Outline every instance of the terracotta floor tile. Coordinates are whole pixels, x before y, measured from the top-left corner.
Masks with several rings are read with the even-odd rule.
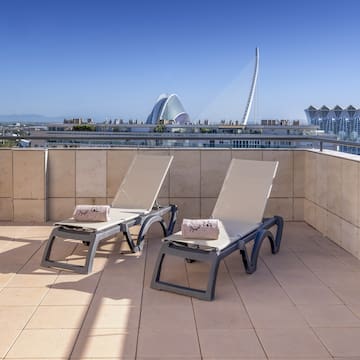
[[[122,357],[103,357],[99,358],[89,357],[79,357],[81,358],[75,357],[71,357],[70,360],[87,360],[91,359],[106,360],[115,360],[113,359],[120,360],[135,360],[135,356],[130,357],[126,357],[120,356]],[[32,360],[34,359],[29,359]]]
[[[327,287],[322,285],[318,286],[299,286],[292,284],[293,285],[284,286],[284,289],[289,296],[295,304],[300,305],[323,304],[343,304],[343,302],[332,290]]]
[[[274,328],[270,329],[255,329],[267,355],[271,359],[276,357],[288,359],[306,357],[304,358],[315,357],[327,357],[329,354],[315,334],[308,328]]]
[[[328,357],[303,357],[301,358],[297,357],[293,359],[295,360],[324,360],[335,359],[329,355]],[[284,358],[275,358],[271,357],[270,360],[284,360]],[[347,358],[342,360],[358,360],[356,359],[352,359]]]
[[[6,358],[32,358],[37,359],[50,357],[59,358],[69,358],[73,346],[77,336],[78,330],[68,329],[51,329],[41,330],[37,329],[35,330],[31,329],[22,331],[15,343],[11,348]]]
[[[343,305],[334,305],[319,304],[315,305],[298,305],[299,310],[307,320],[311,327],[345,327],[349,326],[356,327],[360,327],[360,319],[351,312],[347,306]]]
[[[93,295],[92,293],[75,290],[67,289],[54,289],[50,289],[41,303],[41,305],[88,305],[91,300]]]
[[[187,273],[184,268],[179,269],[179,268],[174,266],[174,267],[164,271],[161,275],[160,280],[163,281],[169,282],[184,286],[188,286],[189,284]],[[148,280],[150,280],[150,277],[148,277]]]
[[[7,330],[5,332],[3,327],[2,329],[0,339],[0,358],[5,358],[5,356],[15,341],[18,336],[20,335],[21,331],[20,329],[12,328],[13,327],[9,327],[5,329]]]
[[[163,305],[165,306],[167,305],[174,306],[191,305],[191,297],[183,296],[169,292],[156,290],[148,287],[145,287],[143,291],[143,306]]]
[[[7,356],[24,360],[55,359],[78,359],[93,359],[154,360],[164,359],[213,360],[258,360],[267,358],[271,360],[322,360],[332,358],[339,360],[360,360],[357,343],[360,336],[360,293],[358,285],[360,278],[360,261],[329,241],[305,223],[286,223],[282,248],[279,254],[271,255],[267,244],[262,248],[256,273],[246,275],[239,253],[234,253],[223,261],[218,275],[215,300],[209,302],[150,288],[153,269],[160,245],[157,238],[147,242],[140,254],[120,253],[120,242],[113,239],[103,244],[96,257],[94,271],[90,274],[84,275],[39,266],[48,233],[39,227],[10,226],[4,233],[4,225],[0,227],[3,238],[0,242],[0,329],[5,329],[0,338],[0,360],[11,349]],[[200,263],[187,264],[182,259],[170,258],[165,276],[195,285],[205,283],[207,279],[207,265]],[[77,247],[72,259],[78,261],[86,255],[87,248],[76,243],[65,242],[58,245],[56,255],[68,255]],[[47,349],[53,346],[52,340],[60,341],[60,348],[46,354]],[[82,332],[72,353],[77,331]]]
[[[325,253],[323,249],[319,254],[309,253],[304,254],[300,252],[298,255],[302,261],[310,270],[315,272],[320,271],[325,272],[329,270],[334,270],[342,272],[343,271],[348,271],[352,268],[345,262],[341,261],[335,256],[329,253]]]
[[[114,358],[118,359],[127,358],[134,358],[136,351],[136,342],[137,340],[136,331],[130,331],[122,329],[82,329],[72,355],[72,359],[99,358]]]
[[[101,278],[100,288],[105,287],[111,286],[112,284],[116,283],[120,286],[125,287],[129,284],[129,280],[135,285],[142,287],[144,274],[144,270],[136,269],[131,272],[126,271],[122,272],[119,268],[118,271],[113,270],[109,271],[103,271]]]
[[[50,290],[46,288],[4,288],[0,293],[0,306],[27,306],[38,305],[42,300],[46,294]]]
[[[110,305],[124,305],[139,306],[141,302],[142,294],[142,283],[128,279],[127,281],[117,282],[111,285],[107,284],[100,283],[97,289],[94,297],[94,301],[99,301],[103,304]]]
[[[220,301],[210,302],[198,300],[194,300],[193,303],[196,325],[198,329],[217,329],[221,330],[240,329],[249,329],[254,328],[245,309],[240,301],[231,303],[232,302],[227,302],[225,306],[223,302]]]
[[[136,360],[157,360],[160,358],[156,357],[137,357]],[[188,360],[201,360],[203,359],[199,356],[200,357],[186,357],[185,359]],[[176,357],[171,357],[171,360],[184,360],[184,358],[185,357],[181,357],[175,356]],[[254,360],[258,360],[256,359],[251,359]]]
[[[7,283],[6,287],[44,287],[52,285],[57,277],[57,274],[51,274],[44,272],[45,273],[31,274],[17,274]]]
[[[87,311],[87,306],[39,306],[33,315],[26,327],[28,329],[77,329],[81,328],[84,319]]]
[[[21,260],[15,259],[11,259],[11,256],[9,259],[4,261],[0,258],[0,272],[3,274],[11,274],[11,275],[15,274],[19,272],[23,266],[23,265],[26,260],[27,259],[19,259]]]
[[[66,260],[73,252],[76,247],[76,242],[70,241],[58,241],[58,240],[53,243],[53,245],[51,253],[51,259],[53,260],[62,261],[66,261]]]
[[[199,338],[202,354],[204,358],[230,358],[241,359],[246,357],[253,358],[265,358],[265,355],[259,342],[254,330],[247,329],[229,330],[220,330],[215,329],[211,330],[199,330]]]
[[[74,265],[84,266],[88,252],[87,253],[87,248],[84,248],[84,249],[81,253],[77,252],[75,252],[70,255],[66,257],[66,261],[71,264]],[[93,261],[92,271],[95,272],[102,271],[108,260],[109,259],[105,256],[101,255],[97,253]]]
[[[280,248],[280,252],[275,255],[271,254],[264,254],[261,258],[272,273],[277,272],[284,269],[291,271],[299,270],[310,271],[299,258],[295,252],[282,252]]]
[[[11,280],[14,275],[15,277],[15,273],[11,273],[11,272],[9,273],[0,273],[0,287],[3,287],[7,285],[7,283]],[[2,271],[1,268],[0,271]]]
[[[104,267],[105,267],[109,260],[109,258],[107,257],[102,257],[96,256],[94,260],[93,265],[92,271],[95,272],[99,272],[103,271]]]
[[[263,360],[267,358],[265,356],[261,357],[247,357],[239,356],[235,358],[233,357],[203,357],[202,360],[238,360]],[[320,359],[315,359],[318,360]],[[284,360],[283,358],[282,360]],[[307,360],[309,360],[308,358]],[[321,358],[320,360],[322,360]]]
[[[136,306],[116,305],[103,305],[98,306],[99,303],[92,303],[87,314],[86,319],[84,323],[84,328],[93,328],[91,329],[99,328],[112,329],[110,328],[121,329],[137,329],[139,325],[140,307]]]
[[[36,308],[35,306],[0,306],[0,328],[3,334],[5,329],[11,328],[16,329],[23,329],[30,318],[34,312]]]
[[[246,287],[246,288],[236,285],[239,293],[245,305],[252,304],[262,304],[266,305],[271,304],[278,305],[282,304],[291,305],[292,301],[283,289],[278,285],[272,286],[271,284],[265,285],[255,285],[251,287]]]
[[[195,322],[194,317],[193,310],[191,306],[186,306],[180,305],[176,306],[157,305],[153,306],[147,306],[142,308],[141,314],[140,329],[145,329],[168,330],[170,333],[179,329],[185,329],[189,331],[195,331]]]
[[[241,298],[239,294],[238,289],[231,283],[223,283],[219,282],[216,287],[215,292],[215,297],[216,301],[221,302],[224,304],[226,303],[241,302]]]
[[[72,272],[68,272],[62,271],[56,279],[55,282],[51,287],[55,289],[77,290],[84,292],[93,293],[96,289],[98,285],[101,273],[93,272],[87,275],[77,274]]]
[[[177,356],[183,359],[200,356],[200,351],[195,330],[180,329],[180,328],[172,331],[164,330],[157,330],[154,328],[147,328],[145,329],[140,327],[138,345],[138,351],[137,353],[138,357],[153,357],[159,359],[168,359],[174,356]]]
[[[233,282],[235,282],[239,289],[251,289],[265,286],[269,287],[280,287],[277,281],[272,274],[266,267],[258,268],[253,274],[248,274],[244,272],[234,272],[230,270],[231,277]]]
[[[144,269],[145,261],[141,260],[138,262],[128,261],[126,258],[123,263],[117,264],[112,263],[110,264],[108,263],[103,270],[102,275],[102,281],[111,281],[115,278],[119,277],[126,278],[138,279],[142,279],[144,275]]]
[[[309,327],[301,313],[295,305],[289,304],[282,304],[281,306],[277,306],[273,304],[254,304],[248,303],[247,308],[250,318],[255,328],[304,328]]]
[[[347,306],[357,317],[358,318],[360,319],[360,304],[355,304],[353,305],[347,305]]]
[[[338,287],[334,287],[332,288],[334,292],[345,304],[349,304],[353,305],[360,304],[360,288],[357,286],[351,286],[353,287],[346,286],[344,287],[340,286]]]
[[[333,270],[321,271],[316,272],[316,275],[323,283],[331,288],[352,288],[355,280],[360,283],[360,272],[350,271],[339,271],[332,269]],[[360,263],[360,261],[358,259],[357,261]]]
[[[122,360],[135,360],[135,357],[126,357],[120,356],[122,357],[103,357],[99,358],[87,357],[79,357],[81,358],[75,357],[71,357],[70,360],[87,360],[91,359],[108,360],[115,360],[113,359]],[[29,359],[32,360],[34,359]]]
[[[289,269],[285,270],[284,269],[280,270],[274,271],[274,276],[283,287],[292,286],[295,282],[299,286],[303,287],[314,286],[325,286],[322,282],[315,274],[310,271],[306,269]]]
[[[341,328],[341,331],[337,328],[314,328],[314,330],[318,335],[333,357],[351,357],[360,358],[360,328],[349,328]]]

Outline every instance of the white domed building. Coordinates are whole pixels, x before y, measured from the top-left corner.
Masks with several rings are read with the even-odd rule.
[[[190,123],[190,118],[188,114],[185,110],[179,98],[176,94],[168,95],[164,94],[160,95],[147,119],[146,124],[151,124],[155,125],[160,123],[164,123],[182,124]]]

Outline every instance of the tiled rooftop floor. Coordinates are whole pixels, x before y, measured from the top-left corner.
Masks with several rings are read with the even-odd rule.
[[[304,223],[286,223],[282,247],[278,255],[271,255],[267,246],[263,249],[257,271],[252,275],[245,274],[239,254],[235,253],[222,262],[219,274],[215,302],[206,302],[150,289],[149,285],[157,252],[160,242],[154,231],[147,241],[147,247],[140,256],[132,254],[119,254],[119,242],[111,240],[103,244],[97,254],[93,274],[85,275],[39,268],[44,242],[51,230],[51,226],[0,226],[0,359],[192,359],[332,359],[360,359],[360,262]],[[196,284],[204,278],[204,265],[200,263],[187,264],[174,258],[171,265],[166,263],[167,276]],[[79,244],[72,256],[75,261],[80,261],[86,248]],[[62,256],[75,250],[72,243],[58,249]]]

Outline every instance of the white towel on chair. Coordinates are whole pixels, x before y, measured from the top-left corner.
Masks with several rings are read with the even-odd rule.
[[[74,211],[73,216],[74,220],[86,222],[86,221],[91,222],[105,222],[110,220],[109,216],[110,210],[110,206],[108,205],[77,205]]]
[[[218,239],[219,235],[219,221],[216,219],[184,219],[182,223],[181,230],[183,238],[201,239],[212,240]]]

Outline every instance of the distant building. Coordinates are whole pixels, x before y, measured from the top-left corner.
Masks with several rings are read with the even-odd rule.
[[[92,118],[88,118],[85,122],[82,118],[74,118],[70,119],[64,119],[63,123],[66,124],[80,125],[85,124],[93,124],[94,122]]]
[[[150,124],[154,125],[159,124],[183,124],[190,123],[190,118],[183,106],[180,100],[176,94],[172,94],[170,95],[161,95],[156,102],[153,108],[146,121],[146,124]]]
[[[300,126],[300,120],[292,120],[294,121],[288,120],[283,119],[281,120],[268,119],[265,119],[261,120],[261,125],[264,126]]]
[[[81,118],[73,118],[71,119],[64,119],[63,123],[66,124],[73,124],[78,125],[83,124],[83,119]]]
[[[309,106],[305,111],[309,124],[317,126],[326,133],[336,135],[339,139],[356,141],[360,139],[360,110],[351,105],[346,108],[343,108],[338,105],[333,108],[330,108],[325,105],[318,109],[313,106]]]

